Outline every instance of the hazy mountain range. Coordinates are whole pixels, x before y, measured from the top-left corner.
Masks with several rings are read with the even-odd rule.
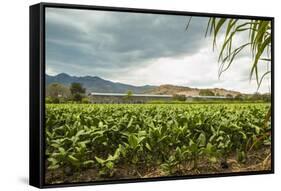
[[[60,74],[53,76],[46,74],[46,86],[52,83],[59,83],[68,86],[72,83],[75,82],[83,84],[83,87],[85,87],[87,92],[114,93],[126,93],[129,89],[134,93],[158,94],[160,95],[166,94],[170,95],[177,94],[183,94],[187,96],[194,96],[198,95],[201,89],[181,86],[169,85],[151,86],[153,85],[137,86],[110,81],[101,78],[97,76],[82,76],[84,77],[71,76],[65,73],[60,73]],[[241,93],[237,91],[228,90],[220,88],[207,88],[216,94],[223,95],[230,94],[234,96]]]
[[[87,92],[91,92],[110,93],[124,93],[130,90],[134,93],[142,93],[149,90],[154,88],[156,86],[148,86],[150,85],[142,86],[136,86],[115,82],[109,81],[101,78],[97,76],[85,76],[81,77],[71,76],[65,73],[61,73],[55,76],[51,76],[46,74],[46,85],[47,85],[51,83],[60,83],[68,87],[71,83],[75,82],[83,84],[83,87],[85,87]]]

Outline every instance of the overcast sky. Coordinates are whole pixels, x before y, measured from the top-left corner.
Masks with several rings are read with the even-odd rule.
[[[189,18],[186,16],[180,16],[149,14],[130,13],[83,10],[52,8],[47,8],[46,13],[46,73],[50,75],[55,75],[61,73],[65,73],[76,76],[97,76],[109,80],[134,85],[156,85],[169,84],[201,88],[223,88],[240,91],[246,93],[252,93],[256,91],[257,86],[255,81],[249,82],[250,67],[252,61],[250,52],[245,51],[222,76],[218,80],[218,69],[219,65],[217,61],[218,55],[217,51],[212,49],[212,39],[204,36],[208,20],[208,18],[198,17],[193,17],[190,24],[188,31],[184,31]],[[269,81],[266,79],[259,91],[264,93],[269,91]],[[237,36],[237,41],[248,40],[244,35]],[[266,66],[260,70],[266,70]]]

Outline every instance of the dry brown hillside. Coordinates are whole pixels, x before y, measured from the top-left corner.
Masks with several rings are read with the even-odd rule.
[[[144,92],[148,94],[169,95],[179,94],[187,96],[198,96],[201,89],[202,90],[204,89],[193,88],[181,86],[167,85],[161,85],[159,86]],[[209,88],[206,90],[209,90],[216,94],[216,95],[218,94],[222,96],[226,96],[227,94],[231,94],[232,96],[236,96],[236,95],[241,93],[237,91],[228,90],[220,88]]]

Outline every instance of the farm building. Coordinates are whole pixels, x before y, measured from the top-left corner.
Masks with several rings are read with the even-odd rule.
[[[133,94],[129,96],[127,94],[123,93],[100,93],[94,92],[89,95],[91,103],[145,103],[151,101],[172,101],[173,99],[173,95],[163,95],[143,94]],[[200,100],[209,100],[222,99],[226,99],[226,97],[222,96],[187,96],[185,101]]]
[[[187,96],[186,99],[187,101],[200,100],[214,100],[227,99],[227,97],[223,96],[201,96],[197,95],[199,96]]]
[[[98,93],[94,92],[90,94],[90,101],[93,103],[144,103],[150,101],[170,101],[174,98],[173,97],[172,95],[159,95],[141,94],[133,94],[130,96],[126,95],[128,94],[120,93]]]

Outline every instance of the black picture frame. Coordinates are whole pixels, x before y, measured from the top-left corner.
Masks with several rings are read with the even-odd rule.
[[[65,4],[51,3],[40,3],[31,6],[29,11],[30,15],[30,63],[30,110],[29,147],[29,184],[39,188],[48,188],[73,186],[96,185],[103,184],[126,183],[169,180],[201,178],[220,177],[265,174],[270,174],[274,173],[274,17],[255,16],[245,15],[220,14],[212,13],[205,13],[178,11],[165,10],[143,9],[116,7],[110,7],[86,5]],[[109,180],[90,182],[54,184],[48,185],[44,183],[45,167],[45,160],[44,156],[45,148],[45,139],[44,134],[45,120],[45,8],[49,8],[47,7],[58,8],[93,10],[114,11],[121,12],[144,13],[174,15],[183,15],[190,16],[211,17],[230,18],[249,19],[258,19],[271,21],[272,25],[271,59],[272,57],[271,66],[271,118],[272,124],[271,133],[272,137],[271,156],[271,170],[265,171],[243,172],[218,174],[196,175],[175,176],[151,178],[139,179]]]

